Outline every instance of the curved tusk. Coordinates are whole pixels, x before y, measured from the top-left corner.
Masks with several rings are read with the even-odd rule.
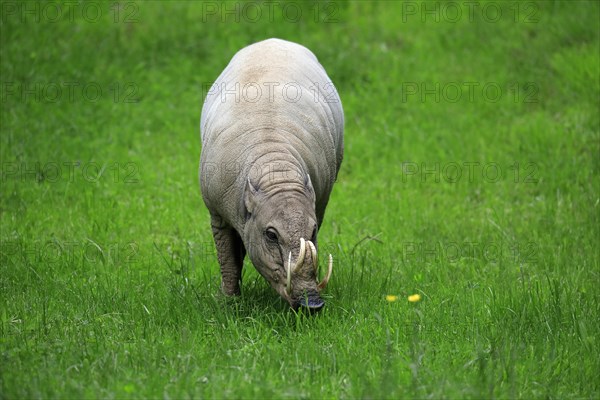
[[[288,261],[287,270],[286,291],[288,294],[288,296],[291,295],[291,256],[292,258],[291,250],[289,254]]]
[[[331,254],[329,256],[328,271],[326,276],[322,282],[318,284],[318,289],[320,290],[324,289],[327,285],[330,278],[331,278],[333,266],[333,258]]]
[[[318,254],[315,246],[311,241],[307,241],[307,242],[309,245],[311,251],[312,263],[313,261],[315,271],[318,272]]]
[[[300,251],[295,265],[293,269],[295,271],[299,268],[304,261],[305,254],[306,250],[306,242],[303,237],[300,240]]]

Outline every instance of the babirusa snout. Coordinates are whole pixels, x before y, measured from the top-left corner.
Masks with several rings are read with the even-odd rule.
[[[331,254],[329,256],[328,270],[324,279],[319,284],[318,279],[318,253],[314,244],[310,241],[300,238],[300,249],[298,257],[293,267],[292,266],[292,253],[289,251],[288,262],[286,268],[286,292],[291,298],[292,290],[292,284],[291,279],[292,273],[296,273],[303,264],[307,253],[306,249],[307,244],[310,250],[309,252],[312,263],[315,269],[315,273],[317,277],[317,287],[319,291],[325,288],[332,274],[333,264],[333,258]]]

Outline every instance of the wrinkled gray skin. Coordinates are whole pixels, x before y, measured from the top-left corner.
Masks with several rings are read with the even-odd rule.
[[[317,276],[311,257],[305,257],[304,262],[291,276],[292,292],[286,293],[286,267],[290,251],[293,265],[298,257],[301,237],[317,245],[317,232],[323,220],[325,209],[343,157],[343,136],[344,118],[341,102],[335,88],[312,52],[300,45],[277,39],[270,39],[245,47],[236,54],[209,91],[202,110],[201,125],[202,148],[200,164],[200,181],[203,198],[211,216],[211,224],[222,275],[222,289],[226,295],[239,295],[243,261],[246,252],[259,272],[293,308],[301,305],[316,309],[324,306],[317,287]]]

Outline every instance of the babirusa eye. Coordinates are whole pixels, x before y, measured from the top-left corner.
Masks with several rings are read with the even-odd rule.
[[[276,230],[273,228],[267,228],[265,232],[265,237],[266,235],[267,240],[273,243],[277,243],[278,241],[278,236]]]

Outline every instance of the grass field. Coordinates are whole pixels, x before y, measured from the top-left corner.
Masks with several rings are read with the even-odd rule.
[[[0,398],[598,398],[600,394],[600,231],[599,3],[594,1],[496,2],[280,2],[276,3],[152,2],[25,3],[1,2],[0,217]],[[219,293],[220,275],[206,209],[198,189],[199,117],[206,90],[239,48],[272,36],[299,42],[314,51],[340,92],[346,116],[345,157],[319,236],[321,251],[333,253],[335,266],[325,309],[313,318],[292,312],[246,260],[241,299],[226,299]],[[418,303],[406,300],[413,293],[422,296]]]

